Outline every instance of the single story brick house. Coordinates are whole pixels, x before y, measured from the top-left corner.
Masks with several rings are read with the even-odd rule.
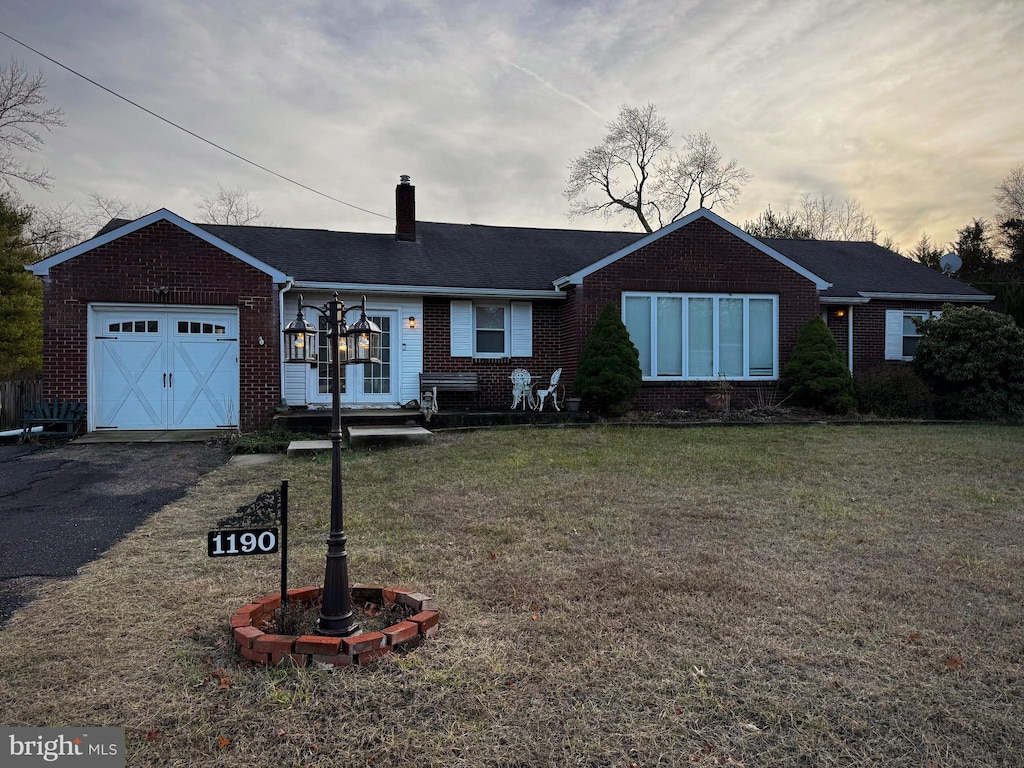
[[[635,405],[641,409],[698,408],[706,384],[723,376],[749,390],[776,382],[801,327],[814,316],[824,316],[853,370],[912,356],[915,330],[908,318],[938,311],[944,303],[987,302],[992,297],[871,243],[755,239],[711,211],[701,209],[652,234],[429,223],[415,220],[415,188],[404,177],[396,189],[395,235],[274,227],[194,224],[163,208],[133,221],[114,220],[91,240],[28,267],[44,282],[44,384],[46,396],[86,401],[89,431],[216,428],[250,430],[268,427],[280,402],[303,408],[329,405],[327,365],[297,366],[282,363],[282,328],[295,316],[300,294],[307,304],[321,304],[335,292],[350,306],[366,295],[368,313],[383,330],[382,363],[347,368],[344,407],[398,408],[418,399],[420,373],[476,372],[480,391],[447,393],[441,400],[445,408],[509,408],[511,371],[518,367],[544,377],[563,367],[563,382],[571,389],[579,351],[595,319],[609,301],[617,306],[640,353],[644,380]]]

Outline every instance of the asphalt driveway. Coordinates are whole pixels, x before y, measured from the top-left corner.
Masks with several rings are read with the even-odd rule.
[[[204,474],[228,461],[225,445],[216,443],[136,443],[128,444],[70,445],[50,449],[0,444],[0,627],[6,622],[14,610],[28,601],[39,585],[49,579],[70,577],[159,509],[183,495]]]

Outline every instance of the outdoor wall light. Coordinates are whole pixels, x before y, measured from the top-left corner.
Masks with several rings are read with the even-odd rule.
[[[416,319],[413,315],[408,318],[408,328],[411,329],[415,329],[416,327]]]

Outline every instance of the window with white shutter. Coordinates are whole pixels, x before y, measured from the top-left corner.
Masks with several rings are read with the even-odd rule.
[[[450,333],[452,357],[499,358],[532,357],[532,304],[528,302],[507,302],[480,300],[451,300],[451,324]]]

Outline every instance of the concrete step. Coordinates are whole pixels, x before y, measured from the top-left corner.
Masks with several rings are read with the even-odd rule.
[[[288,457],[303,455],[320,452],[328,452],[332,450],[332,442],[329,440],[301,440],[299,441],[291,441],[288,446],[286,453]]]
[[[350,445],[354,447],[358,445],[371,444],[420,444],[432,441],[434,437],[433,433],[423,427],[415,426],[350,426],[346,428]]]

